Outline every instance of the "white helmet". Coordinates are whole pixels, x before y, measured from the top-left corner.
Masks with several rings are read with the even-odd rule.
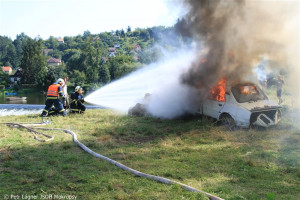
[[[61,78],[60,77],[57,81],[57,83],[63,83],[60,85],[64,85],[65,83],[63,79]]]
[[[82,90],[83,89],[79,86],[76,86],[75,88],[75,92],[80,91],[78,90]]]

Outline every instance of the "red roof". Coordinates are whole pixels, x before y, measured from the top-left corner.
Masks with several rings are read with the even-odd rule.
[[[61,63],[61,59],[57,59],[52,57],[46,61],[48,62],[46,63]]]
[[[11,69],[11,67],[9,66],[3,66],[2,69],[3,72],[9,72]]]
[[[59,42],[63,42],[65,40],[63,38],[59,38],[58,40]]]

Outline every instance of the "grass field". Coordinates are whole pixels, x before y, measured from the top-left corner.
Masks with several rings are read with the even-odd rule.
[[[231,132],[209,120],[194,117],[177,120],[164,120],[147,117],[136,118],[119,115],[109,110],[89,110],[83,115],[71,115],[67,117],[52,117],[52,124],[46,127],[56,127],[69,129],[77,133],[79,140],[94,151],[120,162],[130,167],[143,172],[164,177],[178,181],[226,199],[300,199],[300,130],[299,123],[287,115],[276,127],[265,129],[238,130]],[[13,128],[0,124],[0,200],[8,195],[11,200],[12,195],[23,195],[43,197],[47,200],[47,195],[73,195],[80,199],[206,199],[203,195],[187,191],[176,185],[168,185],[136,176],[122,170],[111,164],[93,157],[82,150],[72,142],[72,136],[62,132],[46,131],[45,133],[55,136],[54,140],[44,143],[34,140],[33,135],[24,129]],[[32,116],[15,116],[1,117],[0,122],[40,122],[40,117]]]

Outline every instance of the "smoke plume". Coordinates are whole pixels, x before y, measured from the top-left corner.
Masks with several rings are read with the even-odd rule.
[[[298,1],[291,1],[287,2],[279,1],[229,0],[224,1],[220,0],[184,0],[183,2],[189,9],[186,15],[178,21],[175,27],[178,33],[184,37],[193,38],[205,46],[205,56],[199,56],[192,64],[188,73],[183,74],[181,78],[183,83],[196,88],[203,93],[208,93],[210,88],[215,85],[222,78],[226,78],[228,87],[233,83],[239,81],[244,81],[253,77],[253,66],[257,65],[266,55],[275,64],[272,70],[278,74],[281,68],[287,69],[291,72],[297,72],[299,76],[299,65],[298,54],[299,50],[298,41],[299,30],[298,21]],[[290,82],[295,83],[295,80]]]

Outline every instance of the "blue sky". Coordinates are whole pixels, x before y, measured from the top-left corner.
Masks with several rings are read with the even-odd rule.
[[[0,35],[8,36],[13,39],[19,34],[23,32],[33,38],[39,35],[45,40],[50,36],[60,37],[67,36],[74,36],[79,34],[83,34],[84,30],[89,30],[93,34],[111,30],[126,29],[129,25],[133,29],[137,27],[143,28],[160,25],[169,26],[173,25],[182,14],[183,10],[177,0],[176,5],[173,0],[0,0]]]

